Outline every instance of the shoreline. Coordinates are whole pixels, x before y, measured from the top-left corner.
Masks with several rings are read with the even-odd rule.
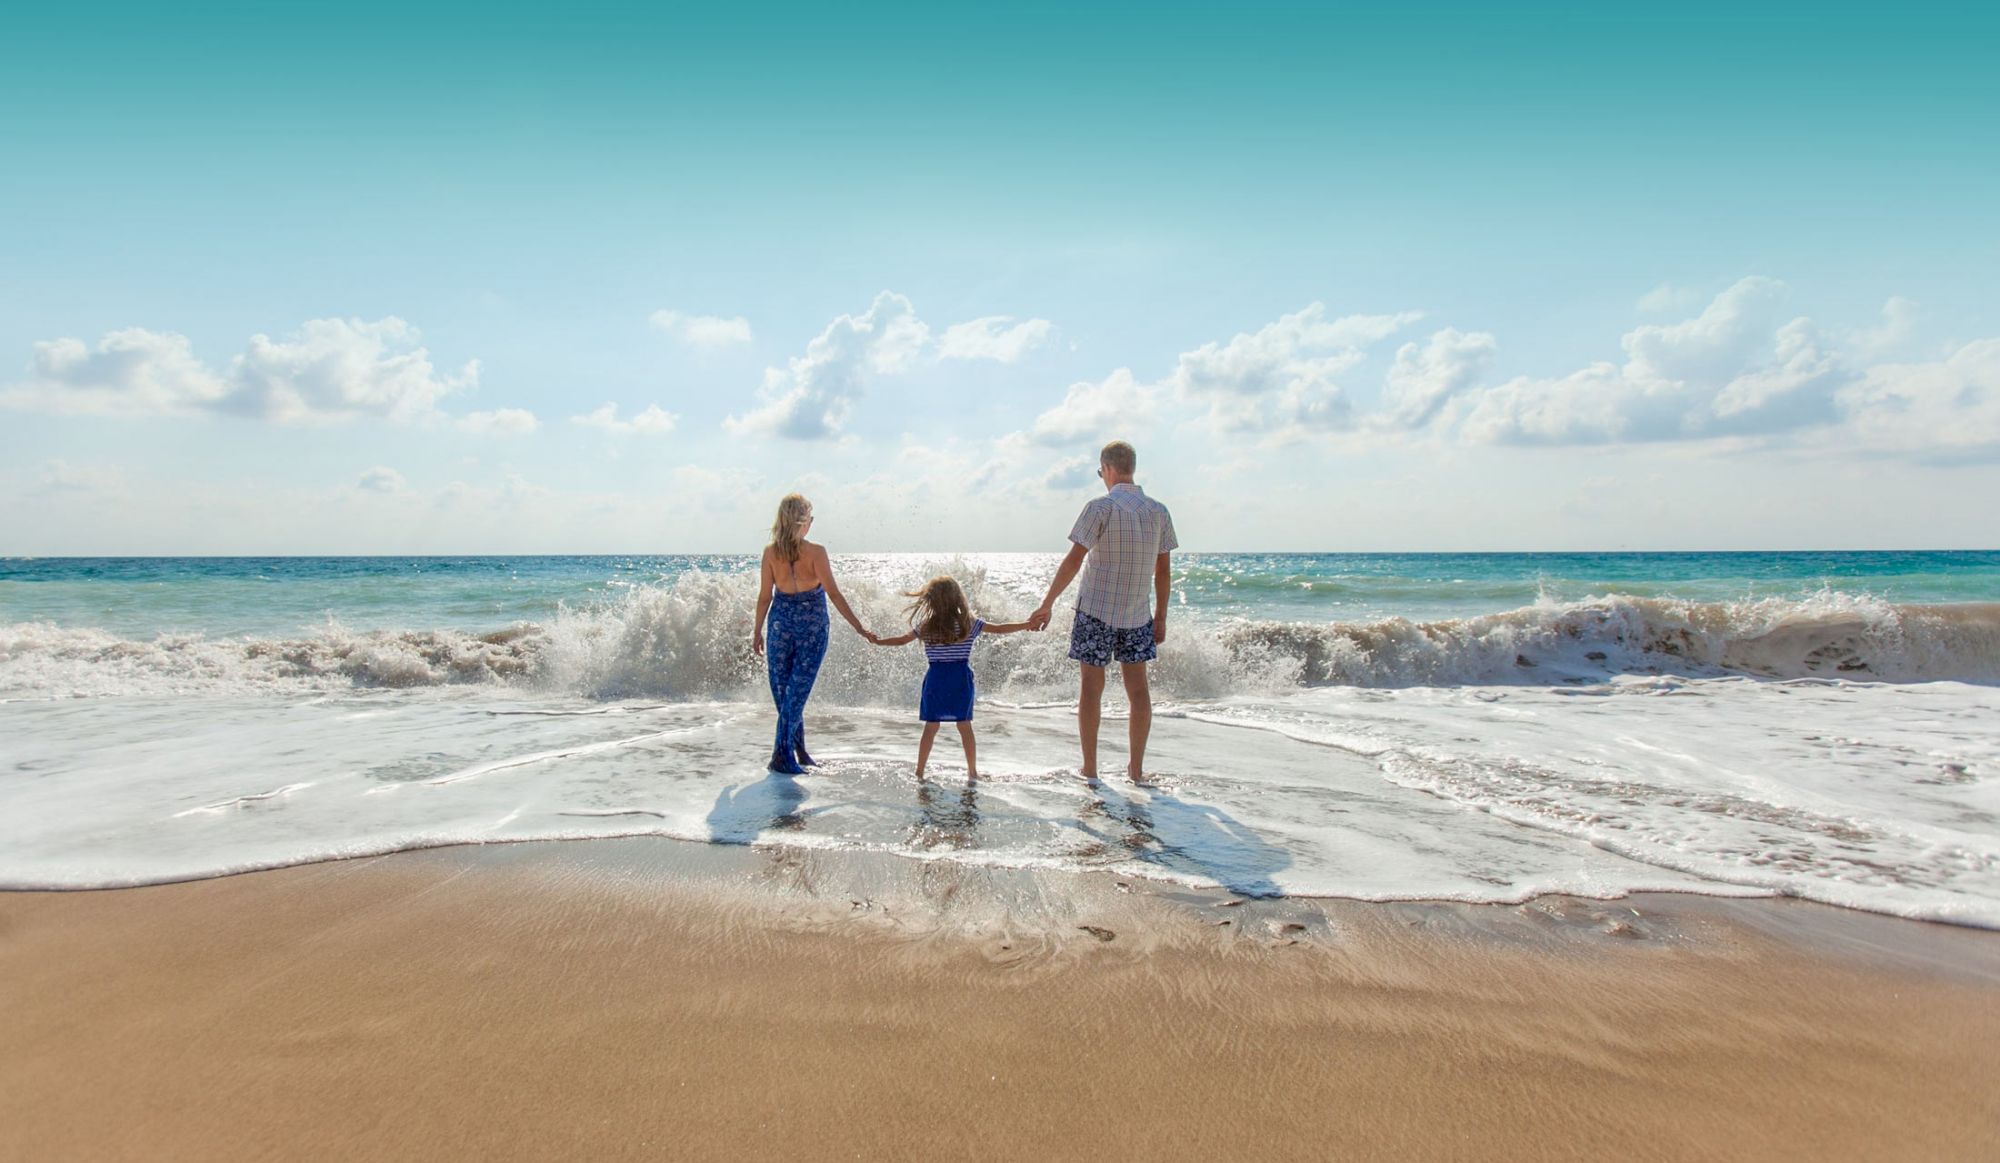
[[[840,852],[635,839],[445,847],[143,888],[0,893],[0,1000],[10,1015],[10,1051],[0,1062],[0,1156],[120,1158],[721,1153],[804,1157],[1325,1155],[1755,1157],[1977,1158],[2000,1133],[2000,935],[1789,900],[1643,893],[1612,903],[1548,896],[1518,906],[1247,898],[1100,873],[1050,873]]]

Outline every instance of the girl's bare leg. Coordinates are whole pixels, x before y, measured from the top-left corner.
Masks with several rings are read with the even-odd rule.
[[[940,723],[930,722],[925,724],[920,740],[916,764],[916,777],[920,779],[924,778],[926,767]]]
[[[968,775],[969,779],[977,780],[978,776],[976,768],[976,751],[973,724],[969,722],[959,722],[957,725],[966,758]]]

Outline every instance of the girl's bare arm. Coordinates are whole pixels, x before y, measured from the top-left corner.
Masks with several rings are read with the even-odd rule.
[[[984,625],[982,633],[987,634],[1007,634],[1035,629],[1033,623],[1029,621],[1010,623],[999,623],[989,622]]]
[[[871,636],[871,641],[880,646],[897,646],[907,644],[917,639],[917,633],[913,630],[907,633],[893,637],[887,637]]]

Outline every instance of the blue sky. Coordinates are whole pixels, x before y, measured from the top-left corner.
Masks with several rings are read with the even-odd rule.
[[[837,548],[1059,548],[1097,442],[1122,435],[1141,445],[1142,477],[1209,549],[1707,548],[2000,545],[2000,215],[2000,94],[1991,6],[1692,5],[1630,13],[1599,5],[919,7],[424,6],[72,6],[5,17],[12,53],[0,96],[0,552],[617,552],[751,549],[783,490],[811,491]]]

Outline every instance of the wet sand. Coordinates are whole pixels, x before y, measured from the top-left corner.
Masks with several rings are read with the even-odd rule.
[[[878,857],[627,840],[453,848],[136,890],[0,894],[0,1158],[521,1158],[667,1156],[981,1158],[1990,1158],[2000,1138],[2000,935],[1861,915],[1795,901],[1651,896],[1610,903],[1550,898],[1518,906],[1248,900],[1113,878],[996,870]]]

